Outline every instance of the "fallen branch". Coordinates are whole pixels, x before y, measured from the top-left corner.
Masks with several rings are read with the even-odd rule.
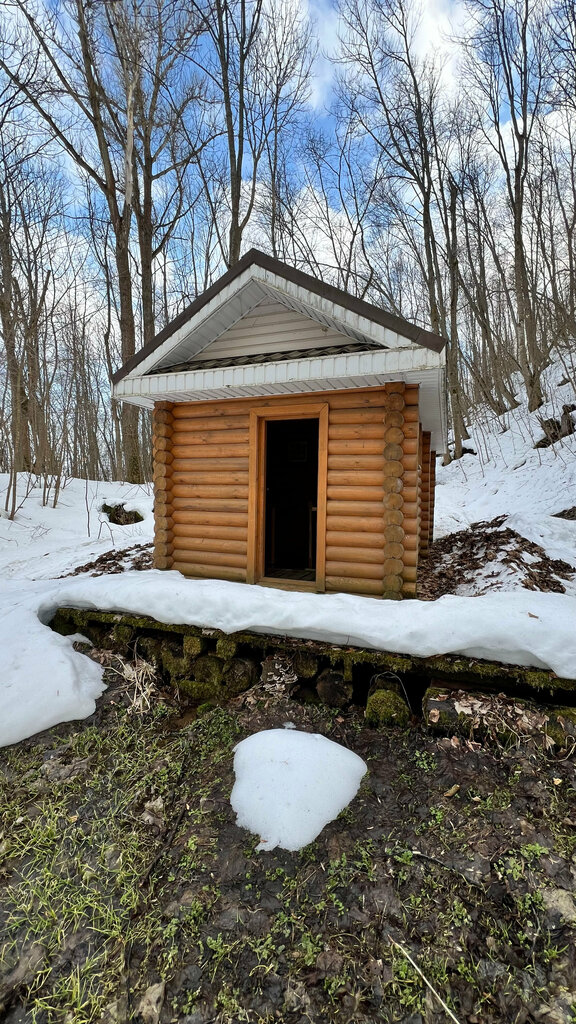
[[[429,980],[426,977],[420,968],[405,948],[390,936],[390,942],[397,948],[413,967],[436,998],[444,1010],[455,1024],[460,1024],[459,1020],[453,1013]]]

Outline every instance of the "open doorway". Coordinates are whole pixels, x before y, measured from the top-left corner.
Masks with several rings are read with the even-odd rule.
[[[318,481],[319,419],[267,420],[266,425],[264,575],[268,577],[308,581],[316,580],[316,566]]]

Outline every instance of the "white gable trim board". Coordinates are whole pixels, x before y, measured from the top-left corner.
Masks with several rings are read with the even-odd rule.
[[[150,373],[157,369],[185,362],[202,352],[213,342],[236,324],[264,300],[280,303],[286,307],[317,322],[329,330],[345,335],[355,341],[375,343],[390,349],[403,348],[414,344],[411,340],[337,303],[258,266],[251,266],[221,290],[202,308],[138,365],[138,375]]]

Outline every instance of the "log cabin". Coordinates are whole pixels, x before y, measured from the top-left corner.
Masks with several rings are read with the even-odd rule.
[[[316,592],[343,592],[389,598],[416,596],[418,560],[427,554],[434,520],[435,456],[447,447],[444,339],[380,308],[252,249],[119,370],[114,377],[114,398],[152,410],[155,501],[155,566],[196,578],[213,578]]]

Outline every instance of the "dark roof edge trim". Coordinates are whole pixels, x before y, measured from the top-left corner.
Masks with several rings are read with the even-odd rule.
[[[198,297],[136,354],[128,359],[124,365],[111,376],[113,384],[118,383],[191,319],[223,289],[252,265],[256,265],[314,293],[344,307],[361,316],[371,320],[410,339],[415,344],[439,352],[445,347],[445,339],[377,306],[356,297],[305,272],[294,268],[253,247],[231,268]]]

